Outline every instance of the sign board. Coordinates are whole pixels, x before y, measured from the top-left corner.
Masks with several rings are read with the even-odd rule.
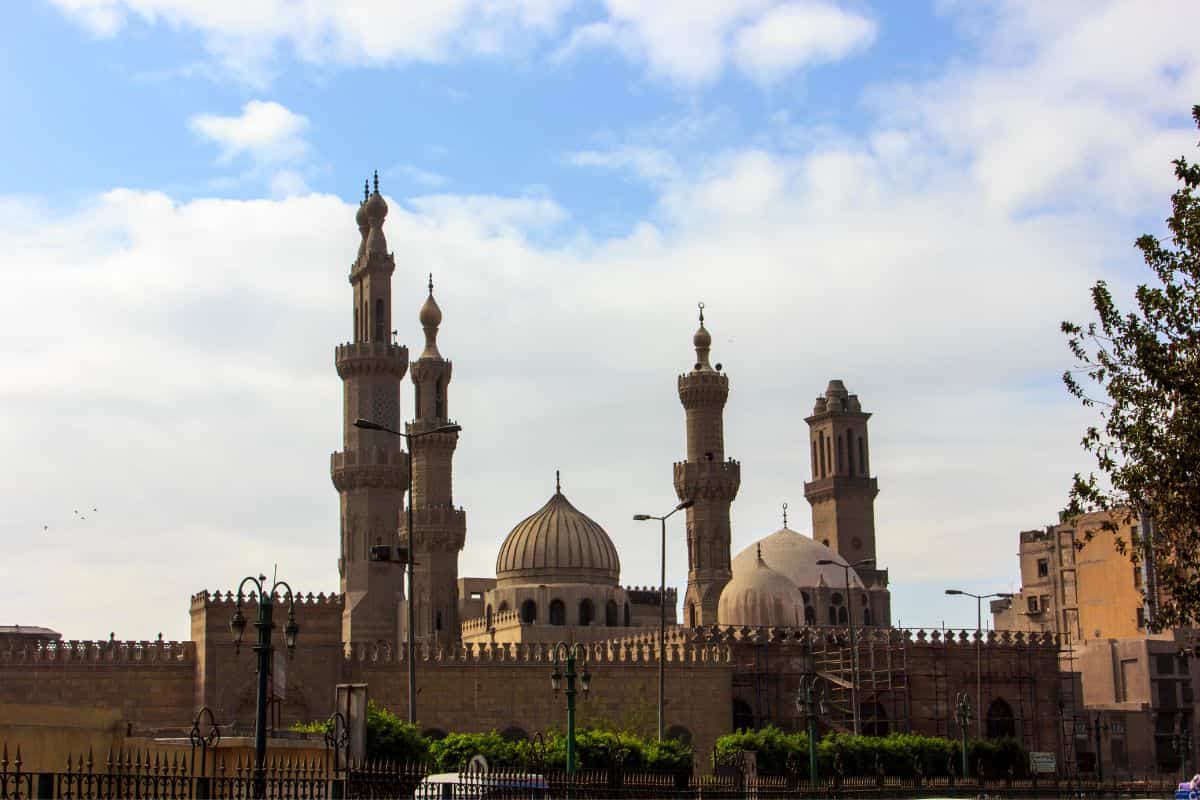
[[[1052,752],[1030,752],[1029,756],[1030,760],[1030,771],[1035,774],[1053,774],[1057,772],[1056,763],[1056,755]]]

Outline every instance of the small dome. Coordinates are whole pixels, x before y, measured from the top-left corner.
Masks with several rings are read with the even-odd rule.
[[[782,528],[741,551],[730,564],[735,579],[743,571],[751,570],[758,557],[757,552],[761,547],[761,556],[767,566],[786,577],[798,589],[807,589],[823,585],[833,588],[841,588],[846,586],[846,571],[836,564],[818,565],[816,561],[827,559],[841,563],[845,561],[835,551],[809,537],[788,528]],[[863,589],[864,584],[852,568],[849,573],[851,587]]]
[[[751,552],[751,559],[739,570],[735,570],[733,578],[721,592],[718,607],[717,620],[719,625],[746,626],[799,626],[803,620],[800,611],[801,599],[799,590],[787,577],[768,566],[760,556]]]
[[[516,525],[508,535],[500,548],[496,563],[496,575],[499,586],[537,583],[583,583],[614,586],[619,584],[620,563],[616,549],[608,535],[599,524],[575,508],[559,489],[542,508]]]
[[[701,325],[694,335],[693,340],[694,347],[699,348],[707,348],[711,347],[711,336],[702,323]]]
[[[364,205],[364,211],[368,218],[381,220],[386,217],[388,210],[386,202],[377,189],[368,199]]]
[[[355,219],[357,226],[364,231],[368,226],[368,222],[365,202],[359,204]]]
[[[426,328],[436,328],[441,324],[442,318],[442,313],[434,298],[431,290],[419,313],[419,320],[422,326]]]

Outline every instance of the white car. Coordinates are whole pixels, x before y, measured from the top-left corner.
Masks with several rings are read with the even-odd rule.
[[[417,800],[485,800],[489,798],[547,798],[549,786],[541,775],[490,775],[486,773],[467,772],[463,773],[454,772],[429,775],[416,787],[413,797]]]

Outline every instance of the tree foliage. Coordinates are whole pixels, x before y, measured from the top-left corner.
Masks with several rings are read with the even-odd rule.
[[[1155,559],[1159,606],[1152,624],[1156,630],[1189,624],[1200,618],[1200,291],[1200,166],[1181,157],[1173,162],[1180,186],[1172,196],[1172,214],[1166,221],[1171,241],[1167,245],[1151,234],[1142,235],[1135,242],[1154,278],[1136,288],[1134,309],[1122,312],[1104,280],[1093,285],[1091,296],[1097,319],[1085,324],[1061,323],[1079,367],[1063,375],[1067,389],[1087,407],[1099,410],[1100,422],[1087,428],[1081,446],[1095,458],[1096,472],[1075,475],[1064,515],[1068,518],[1090,511],[1110,511],[1109,530],[1144,513],[1154,521],[1154,534],[1147,550]],[[1144,554],[1145,541],[1117,542],[1137,562]],[[1194,106],[1193,117],[1200,127],[1200,106]],[[1099,386],[1105,397],[1090,394]]]

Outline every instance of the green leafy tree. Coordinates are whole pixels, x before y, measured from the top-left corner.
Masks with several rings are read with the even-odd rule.
[[[1200,196],[1200,167],[1181,157],[1173,162],[1180,185],[1172,197],[1172,215],[1166,220],[1171,242],[1167,245],[1148,233],[1135,241],[1154,279],[1136,288],[1134,310],[1121,312],[1105,281],[1098,281],[1090,291],[1097,320],[1084,324],[1065,322],[1061,325],[1079,367],[1063,375],[1067,389],[1087,407],[1099,409],[1101,421],[1086,430],[1081,444],[1096,460],[1096,472],[1074,475],[1065,517],[1096,510],[1111,511],[1108,530],[1143,513],[1153,519],[1155,534],[1149,547],[1156,564],[1160,608],[1152,626],[1159,630],[1200,620],[1200,292]],[[1147,543],[1118,541],[1118,547],[1137,561]],[[1193,117],[1200,127],[1200,106],[1194,106]],[[1092,394],[1098,386],[1104,397]]]

